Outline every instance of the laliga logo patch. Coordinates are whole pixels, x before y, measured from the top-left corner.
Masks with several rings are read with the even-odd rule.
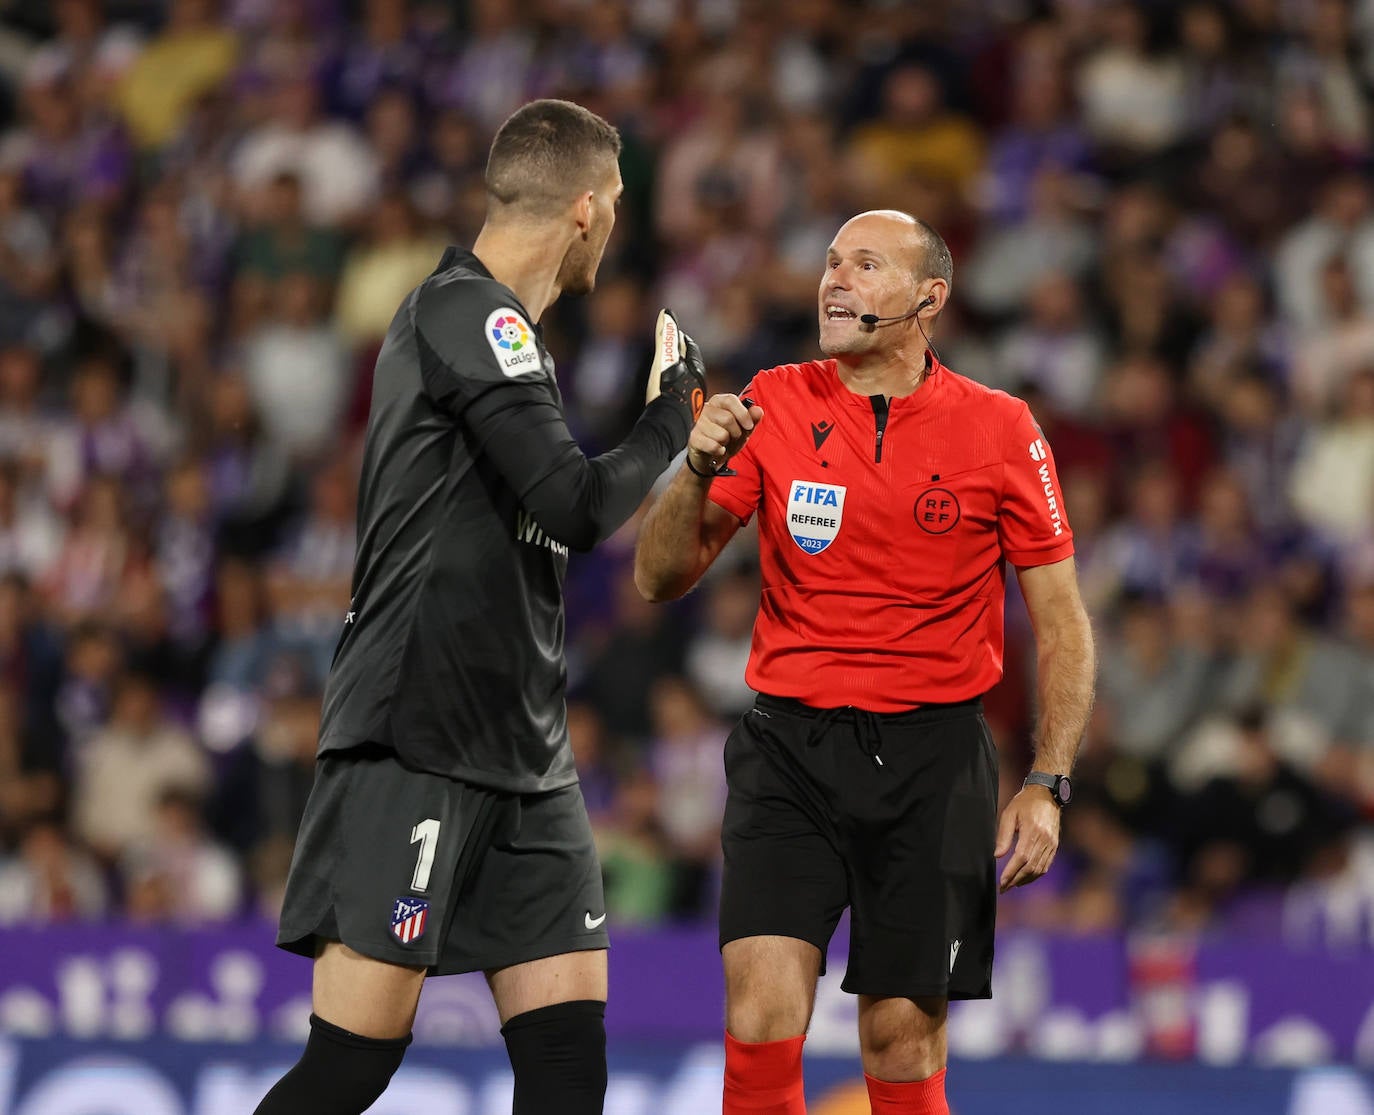
[[[846,487],[795,480],[790,487],[787,511],[789,532],[798,546],[805,552],[813,555],[822,552],[836,539],[841,525]]]
[[[528,374],[542,374],[542,363],[530,327],[514,309],[502,308],[492,312],[487,318],[484,331],[489,345],[498,364],[506,376],[515,378]]]

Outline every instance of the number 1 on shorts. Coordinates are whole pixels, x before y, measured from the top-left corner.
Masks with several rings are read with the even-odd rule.
[[[420,842],[421,848],[412,881],[412,890],[421,893],[427,892],[440,830],[440,821],[432,818],[423,821],[413,827],[410,843]]]

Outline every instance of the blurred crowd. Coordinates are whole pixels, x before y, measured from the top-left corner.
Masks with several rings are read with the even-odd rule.
[[[349,598],[358,461],[375,355],[394,309],[450,243],[470,243],[483,217],[483,159],[495,126],[527,98],[564,95],[602,113],[623,130],[626,196],[595,294],[557,305],[545,321],[573,429],[591,453],[613,446],[635,416],[657,306],[669,303],[702,345],[720,389],[739,389],[756,369],[816,355],[816,288],[828,240],[853,212],[890,205],[939,227],[955,254],[955,296],[934,337],[946,365],[1027,398],[1055,449],[1101,655],[1100,689],[1059,863],[1049,879],[1003,903],[1003,923],[1089,931],[1135,926],[1374,944],[1374,0],[787,0],[164,0],[4,0],[0,24],[0,923],[112,916],[185,923],[274,912],[311,774],[322,684]],[[724,735],[753,698],[742,679],[759,587],[751,532],[742,532],[700,591],[672,608],[644,604],[632,586],[633,522],[592,555],[574,557],[569,580],[570,730],[606,868],[609,908],[619,924],[709,917],[715,904]],[[1011,794],[1029,765],[1034,645],[1012,585],[1005,682],[986,699]]]

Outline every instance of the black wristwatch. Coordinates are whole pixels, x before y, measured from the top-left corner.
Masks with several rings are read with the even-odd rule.
[[[1072,797],[1072,787],[1070,777],[1063,775],[1059,775],[1036,771],[1032,771],[1025,779],[1024,786],[1037,785],[1049,788],[1053,799],[1061,808],[1069,803]]]

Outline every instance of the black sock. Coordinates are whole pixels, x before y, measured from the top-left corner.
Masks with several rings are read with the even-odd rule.
[[[512,1115],[602,1115],[607,1082],[605,1020],[605,1002],[593,1000],[560,1003],[530,1011],[510,1019],[502,1029],[515,1077],[515,1089]]]
[[[311,1032],[305,1050],[297,1063],[274,1087],[257,1107],[255,1115],[362,1115],[383,1092],[401,1062],[411,1037],[396,1039],[373,1039],[354,1034],[331,1024],[311,1014]]]

